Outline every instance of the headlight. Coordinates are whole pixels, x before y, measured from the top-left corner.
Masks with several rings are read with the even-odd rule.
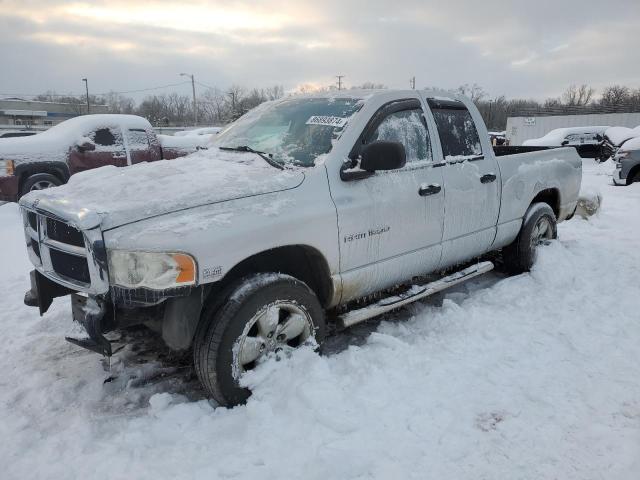
[[[191,256],[183,253],[143,252],[116,250],[112,250],[108,253],[110,284],[128,288],[145,288],[160,290],[183,286],[195,285],[196,277],[196,262]]]
[[[614,158],[617,161],[621,160],[628,157],[630,154],[630,152],[628,151],[618,151]]]
[[[10,160],[0,160],[0,175],[5,176],[10,176],[14,175],[15,170],[15,166],[14,161]]]

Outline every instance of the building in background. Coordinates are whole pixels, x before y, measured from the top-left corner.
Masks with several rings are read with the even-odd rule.
[[[0,126],[37,127],[50,127],[70,118],[84,114],[88,111],[85,103],[64,103],[41,101],[34,101],[17,98],[0,99]],[[108,113],[108,107],[105,105],[91,105],[91,114]]]
[[[507,117],[506,135],[509,145],[522,145],[525,140],[542,137],[550,131],[558,128],[596,126],[620,126],[634,128],[640,125],[640,112],[608,112],[604,109],[599,112],[592,108],[585,108],[581,110],[589,113],[563,114],[565,115],[554,114],[553,110],[546,111],[542,109],[534,112],[524,112],[515,116]],[[581,109],[576,109],[577,113]]]

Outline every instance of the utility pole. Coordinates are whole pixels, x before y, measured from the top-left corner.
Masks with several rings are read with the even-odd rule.
[[[344,76],[346,75],[337,75],[336,77],[338,80],[338,90],[341,90],[342,88],[342,78],[346,77]]]
[[[86,90],[86,96],[87,110],[87,114],[90,114],[90,103],[88,87],[88,82],[87,78],[83,78],[82,80],[85,84]]]
[[[411,88],[415,90],[415,76],[413,76],[410,80]]]
[[[194,75],[192,74],[180,73],[180,76],[184,76],[189,77],[191,78],[192,88],[193,98],[194,120],[194,126],[198,126],[198,119],[197,104],[195,88],[195,84]]]

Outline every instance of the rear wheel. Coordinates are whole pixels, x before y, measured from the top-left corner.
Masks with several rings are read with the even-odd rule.
[[[287,275],[267,273],[256,275],[243,279],[226,289],[203,313],[194,342],[194,363],[200,381],[211,396],[222,405],[232,405],[243,403],[250,395],[250,390],[239,385],[239,380],[243,373],[253,369],[270,353],[286,352],[314,340],[319,343],[324,339],[325,331],[324,312],[316,296],[305,283]]]
[[[25,179],[22,185],[20,192],[21,196],[32,191],[37,190],[41,190],[58,186],[62,184],[61,180],[57,177],[51,174],[45,173],[39,173],[37,174],[31,175]]]
[[[512,273],[522,273],[530,270],[536,260],[538,247],[547,243],[551,240],[557,238],[557,223],[555,215],[551,207],[545,203],[536,203],[530,206],[525,216],[525,220],[521,229],[514,242],[503,249],[503,259],[506,269]]]

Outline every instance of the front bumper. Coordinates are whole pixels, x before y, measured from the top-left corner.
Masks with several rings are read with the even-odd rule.
[[[18,200],[19,188],[19,177],[12,175],[7,176],[0,176],[0,201],[16,202]]]
[[[104,298],[84,295],[78,293],[50,280],[38,271],[34,270],[30,273],[31,283],[31,289],[25,293],[24,303],[29,306],[38,306],[41,316],[48,310],[54,298],[70,295],[72,307],[73,320],[82,325],[89,336],[81,339],[66,337],[67,341],[82,347],[106,356],[112,356],[111,343],[102,334],[113,329],[113,316],[110,303]]]
[[[616,168],[612,174],[612,179],[615,185],[619,185],[623,186],[627,185],[627,179],[622,177],[622,169],[617,165],[616,164]]]

